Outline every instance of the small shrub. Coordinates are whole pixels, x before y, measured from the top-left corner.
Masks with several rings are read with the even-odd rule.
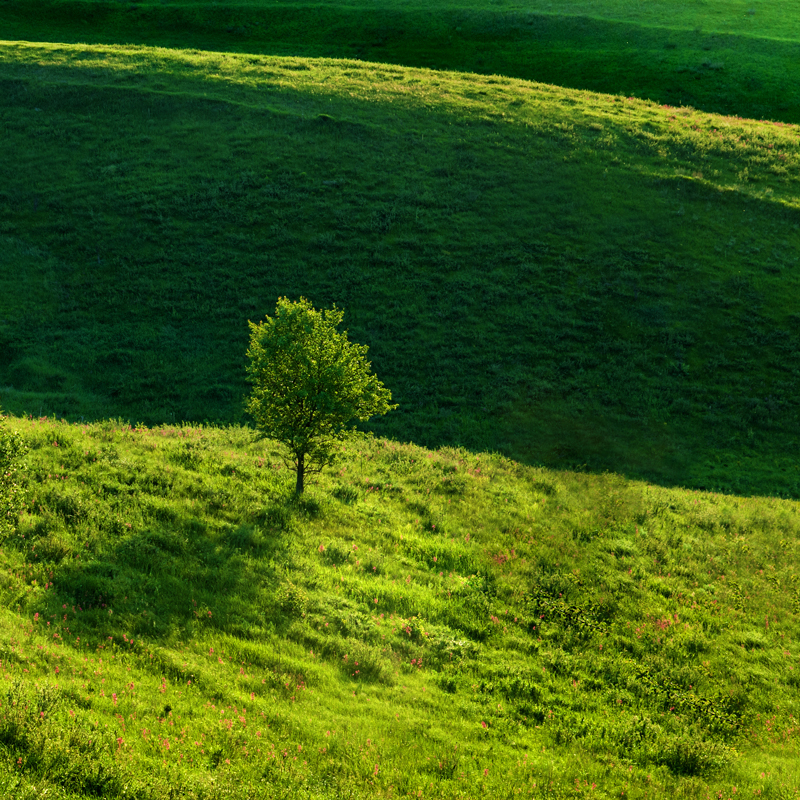
[[[208,444],[202,441],[184,441],[168,452],[168,460],[177,466],[196,471],[202,467],[209,457],[209,449]]]
[[[341,502],[345,504],[354,504],[359,498],[359,492],[355,487],[349,486],[338,486],[332,491],[332,495]]]
[[[346,637],[357,640],[368,641],[376,640],[378,635],[376,628],[370,616],[356,609],[350,609],[344,608],[336,617],[336,621],[339,627],[340,632]]]
[[[677,738],[671,739],[661,745],[655,762],[668,767],[673,774],[684,776],[705,775],[725,767],[732,759],[734,754],[732,750],[723,744],[692,737],[686,734]]]
[[[24,494],[21,481],[21,460],[29,449],[23,439],[18,433],[6,430],[0,421],[0,533],[14,527],[24,500]]]
[[[341,566],[351,558],[353,553],[353,545],[341,539],[337,538],[328,543],[323,545],[321,551],[322,557],[327,563]]]
[[[436,626],[430,626],[428,643],[429,651],[429,661],[434,665],[448,665],[460,663],[462,660],[474,658],[479,654],[479,647],[472,641],[456,635],[447,628]]]
[[[341,660],[341,665],[344,671],[351,677],[357,680],[371,682],[386,682],[388,679],[381,653],[377,648],[359,641],[348,642],[348,651]]]
[[[545,480],[535,480],[531,482],[531,489],[536,492],[548,496],[553,496],[558,492],[557,488],[553,482]]]
[[[278,592],[277,598],[279,606],[286,615],[292,617],[302,617],[306,612],[308,605],[308,595],[306,591],[292,582],[287,580],[280,588]]]
[[[66,559],[75,557],[76,553],[72,543],[67,539],[65,535],[57,533],[53,533],[37,542],[31,557],[37,561],[58,564]]]
[[[85,498],[75,491],[71,491],[64,487],[50,487],[39,500],[40,504],[64,519],[68,523],[73,525],[89,517],[89,507]]]

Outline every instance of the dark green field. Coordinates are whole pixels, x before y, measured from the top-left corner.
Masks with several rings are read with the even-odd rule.
[[[616,0],[561,2],[494,0],[443,1],[393,0],[320,0],[314,1],[258,0],[218,3],[195,0],[6,0],[0,7],[1,39],[119,44],[131,43],[232,52],[343,58],[515,77],[574,88],[646,98],[663,104],[686,105],[717,113],[800,123],[800,4],[795,0],[759,0],[758,5],[720,0],[702,4]]]
[[[506,79],[342,62],[97,46],[8,44],[2,49],[0,110],[6,158],[0,165],[3,223],[2,402],[9,411],[81,419],[121,417],[134,421],[240,421],[248,321],[269,312],[281,294],[344,307],[351,337],[370,346],[374,367],[401,407],[374,427],[377,433],[432,446],[448,444],[502,452],[528,462],[612,470],[665,483],[752,493],[798,496],[798,392],[798,170],[800,142],[795,126],[742,120]]]

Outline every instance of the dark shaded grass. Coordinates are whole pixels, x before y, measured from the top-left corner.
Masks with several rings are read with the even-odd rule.
[[[352,338],[369,344],[374,367],[402,407],[374,428],[397,438],[498,449],[533,462],[614,469],[667,482],[744,491],[796,494],[797,334],[792,305],[798,212],[782,204],[665,172],[648,140],[619,125],[598,134],[579,117],[560,130],[540,115],[527,131],[466,114],[405,110],[292,92],[279,82],[290,62],[271,90],[230,89],[233,97],[269,105],[267,109],[158,91],[169,79],[154,77],[154,91],[66,83],[70,70],[53,70],[54,85],[10,76],[5,84],[3,117],[9,150],[3,177],[8,268],[1,369],[5,405],[13,411],[95,418],[122,415],[134,421],[241,419],[246,322],[273,308],[276,296],[305,294],[320,306],[336,302],[345,308]],[[718,160],[710,141],[683,142],[662,138],[676,163],[739,171],[737,161]],[[174,86],[194,92],[209,88],[186,71]],[[614,136],[615,150],[598,140]]]

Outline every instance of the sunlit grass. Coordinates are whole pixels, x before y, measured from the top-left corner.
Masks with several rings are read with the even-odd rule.
[[[328,796],[345,791],[357,796],[534,797],[593,790],[597,796],[700,797],[733,790],[791,796],[797,788],[797,503],[660,489],[611,475],[588,475],[523,467],[503,458],[453,449],[436,451],[363,437],[348,446],[341,463],[297,502],[277,449],[242,428],[132,428],[117,422],[89,425],[10,419],[34,447],[28,465],[29,502],[16,534],[2,543],[0,590],[3,605],[0,734],[3,773],[21,797],[35,797],[34,785],[60,796],[165,797],[170,789],[184,797]]]
[[[168,47],[297,56],[347,58],[409,66],[511,76],[581,89],[642,97],[673,105],[690,105],[706,111],[800,123],[800,98],[794,44],[800,38],[798,2],[761,1],[752,5],[721,0],[700,4],[670,1],[641,3],[628,0],[585,0],[574,3],[483,1],[433,3],[368,0],[284,3],[279,0],[257,0],[248,3],[160,2],[123,3],[99,0],[87,4],[61,0],[7,0],[0,9],[0,27],[11,40],[161,45]]]

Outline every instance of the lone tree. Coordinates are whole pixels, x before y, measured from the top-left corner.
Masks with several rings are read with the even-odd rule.
[[[385,413],[398,406],[390,405],[391,393],[370,370],[370,364],[365,358],[368,347],[347,341],[347,332],[336,331],[345,314],[337,308],[316,311],[304,297],[295,303],[285,298],[279,298],[274,315],[257,324],[250,322],[248,380],[254,385],[246,407],[255,420],[258,428],[287,447],[296,473],[296,493],[303,493],[306,474],[319,471],[334,460],[338,444],[345,438],[351,423]]]

